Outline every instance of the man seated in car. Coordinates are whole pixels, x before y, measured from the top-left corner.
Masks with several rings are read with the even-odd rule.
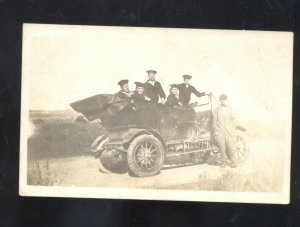
[[[191,99],[191,95],[192,93],[196,95],[197,97],[201,97],[205,95],[205,92],[202,92],[202,93],[196,90],[196,88],[190,84],[190,83],[192,76],[188,75],[183,75],[184,83],[178,85],[178,88],[180,92],[182,104],[186,106],[189,105],[190,99]]]
[[[195,129],[191,127],[191,123],[196,123],[196,115],[195,111],[192,107],[186,106],[183,105],[181,99],[180,92],[177,84],[171,84],[170,94],[167,99],[167,103],[166,101],[167,106],[171,107],[170,111],[172,112],[168,113],[176,120],[177,124],[177,134],[178,138],[184,138],[188,139],[193,137]]]
[[[160,82],[156,81],[155,77],[157,72],[158,71],[152,70],[148,70],[147,69],[148,79],[145,83],[145,91],[146,95],[150,98],[152,103],[154,104],[158,104],[160,99],[163,105],[165,104],[165,100],[166,96],[164,91],[162,87]]]
[[[151,99],[145,95],[144,84],[140,82],[135,82],[136,85],[136,89],[131,97],[131,108],[133,112],[129,117],[133,125],[140,125],[152,127],[157,123],[156,115],[156,111],[151,104]]]
[[[133,93],[129,90],[129,84],[128,86],[129,80],[125,79],[118,81],[118,85],[119,85],[121,89],[117,94],[116,92],[116,96],[120,98],[121,100],[130,101],[130,98]]]
[[[143,83],[139,82],[135,82],[136,85],[136,89],[131,97],[134,107],[137,107],[149,104],[149,103],[151,100],[150,98],[145,95],[144,89],[145,85]]]
[[[180,97],[179,88],[177,84],[171,84],[170,93],[168,97],[167,98],[167,103],[166,101],[167,106],[172,107],[181,107],[183,105],[180,99]]]

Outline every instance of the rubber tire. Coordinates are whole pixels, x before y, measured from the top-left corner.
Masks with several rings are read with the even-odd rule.
[[[246,161],[249,155],[249,144],[248,139],[246,135],[243,131],[237,130],[236,131],[236,139],[238,135],[242,140],[244,144],[245,148],[245,150],[242,157],[238,158],[237,153],[236,155],[237,159],[237,163],[240,164]]]
[[[99,158],[98,167],[100,172],[105,173],[112,173],[112,171],[106,168],[104,164],[102,163],[101,158],[101,153],[99,157],[98,160]]]
[[[152,176],[157,175],[160,171],[164,162],[165,154],[163,145],[161,143],[155,136],[151,135],[140,135],[133,139],[133,140],[130,144],[127,154],[128,165],[130,170],[133,175],[140,177],[148,177]],[[136,152],[137,147],[145,141],[145,140],[149,141],[156,146],[160,154],[160,156],[156,167],[154,170],[145,172],[146,171],[143,171],[136,165],[134,157]]]
[[[105,135],[101,135],[98,137],[92,142],[91,147],[92,150],[96,149],[102,141],[106,139],[108,137]],[[105,173],[110,173],[113,171],[111,171],[105,167],[105,166],[101,161],[101,154],[103,153],[101,153],[98,158],[99,161],[98,161],[97,165],[100,172]]]
[[[125,159],[121,162],[117,164],[112,164],[114,165],[107,166],[101,161],[101,157],[102,153],[101,153],[98,159],[99,159],[98,167],[100,172],[105,173],[112,173],[123,174],[128,172],[128,167],[126,159],[126,155],[125,153],[124,156]]]

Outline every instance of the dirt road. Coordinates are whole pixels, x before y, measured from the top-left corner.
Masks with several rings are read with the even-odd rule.
[[[277,141],[270,141],[254,140],[250,142],[251,152],[247,161],[236,168],[227,167],[223,169],[209,161],[210,164],[205,164],[163,169],[160,174],[152,177],[144,178],[131,177],[128,173],[122,174],[116,174],[112,173],[106,174],[99,172],[97,166],[99,161],[91,156],[84,156],[56,159],[40,160],[38,164],[43,180],[51,185],[68,186],[120,187],[133,188],[164,188],[218,190],[218,186],[222,190],[226,190],[226,185],[230,186],[227,190],[231,190],[233,184],[239,184],[234,188],[241,191],[249,190],[258,191],[267,191],[280,190],[282,186],[282,174],[284,153],[291,152],[283,149],[283,145]],[[268,180],[268,187],[264,188],[266,184]],[[211,185],[209,188],[207,184]]]

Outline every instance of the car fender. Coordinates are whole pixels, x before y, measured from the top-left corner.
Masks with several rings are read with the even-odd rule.
[[[129,133],[124,137],[123,142],[124,144],[128,144],[129,143],[135,138],[140,135],[146,134],[151,135],[152,135],[158,139],[162,144],[165,150],[166,150],[166,144],[162,136],[157,132],[153,130],[149,129],[135,129],[131,128]]]

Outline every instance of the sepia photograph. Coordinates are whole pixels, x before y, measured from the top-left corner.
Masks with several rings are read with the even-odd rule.
[[[290,200],[290,177],[292,114],[293,32],[163,28],[23,24],[20,164],[19,192],[21,196],[35,196],[127,199],[262,203],[288,204]]]

